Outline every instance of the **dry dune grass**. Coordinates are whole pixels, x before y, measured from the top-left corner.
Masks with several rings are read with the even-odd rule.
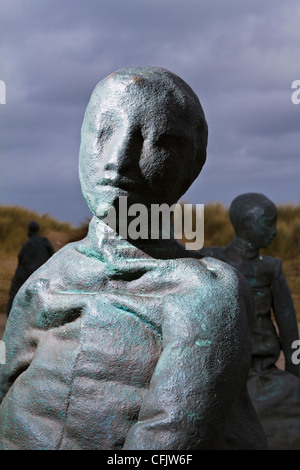
[[[10,284],[17,262],[17,255],[21,246],[27,240],[27,225],[32,220],[36,220],[40,225],[42,235],[48,237],[56,251],[67,243],[84,238],[87,232],[88,220],[76,228],[68,223],[58,221],[47,214],[41,215],[29,210],[16,206],[0,206],[0,312],[4,312]],[[300,320],[300,205],[278,205],[278,235],[267,250],[263,250],[263,254],[280,257],[283,262],[283,268],[294,300],[299,322]],[[205,206],[205,246],[225,246],[232,240],[234,233],[229,217],[228,210],[220,203],[210,203]]]
[[[50,232],[69,233],[74,229],[71,224],[57,221],[57,220],[47,214],[41,215],[36,212],[17,206],[0,206],[0,251],[1,255],[15,255],[19,250],[21,246],[27,239],[27,227],[29,222],[33,220],[37,221],[40,226],[41,234],[46,237]]]

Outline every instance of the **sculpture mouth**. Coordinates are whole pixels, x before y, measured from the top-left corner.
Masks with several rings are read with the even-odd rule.
[[[104,178],[99,181],[97,185],[98,186],[106,188],[114,188],[118,191],[119,189],[122,194],[131,194],[129,193],[141,194],[143,191],[143,186],[145,186],[146,185],[142,185],[135,181],[127,177],[120,177],[116,178]]]

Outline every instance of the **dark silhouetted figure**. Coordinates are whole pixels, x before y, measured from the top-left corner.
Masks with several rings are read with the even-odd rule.
[[[300,395],[299,360],[293,361],[295,350],[293,345],[299,338],[296,315],[291,294],[282,269],[282,263],[280,259],[275,257],[263,256],[258,252],[262,248],[267,248],[277,234],[277,209],[273,202],[261,193],[246,193],[235,198],[231,204],[229,214],[236,236],[227,247],[211,247],[203,248],[200,253],[224,261],[237,269],[246,277],[252,288],[255,306],[255,317],[252,340],[252,362],[248,382],[248,390],[264,429],[266,433],[269,449],[300,449]],[[276,366],[282,348],[285,359],[285,371],[279,370]],[[276,330],[272,317],[272,312],[277,328]]]
[[[39,233],[40,227],[36,221],[31,221],[28,225],[28,235],[29,239],[24,243],[18,255],[18,265],[15,273],[13,277],[9,294],[9,299],[7,305],[7,316],[9,316],[13,301],[16,294],[20,288],[33,272],[35,271],[43,264],[54,254],[54,250],[49,240],[45,237],[41,237]]]

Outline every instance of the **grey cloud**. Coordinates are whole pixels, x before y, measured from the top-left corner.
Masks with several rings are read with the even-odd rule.
[[[291,81],[300,78],[297,58],[300,44],[300,8],[297,1],[272,0],[244,2],[237,0],[163,0],[111,0],[107,2],[74,0],[32,0],[28,2],[3,0],[3,14],[0,19],[2,65],[0,78],[7,83],[7,105],[0,107],[1,175],[0,202],[26,204],[30,207],[38,205],[39,210],[79,223],[88,211],[81,194],[78,180],[77,165],[81,125],[85,109],[91,93],[97,82],[112,72],[127,65],[157,65],[168,68],[186,80],[200,97],[209,125],[209,143],[207,163],[199,177],[187,194],[192,202],[214,200],[228,202],[238,191],[263,189],[276,196],[277,200],[298,202],[299,165],[298,160],[300,107],[291,103]]]

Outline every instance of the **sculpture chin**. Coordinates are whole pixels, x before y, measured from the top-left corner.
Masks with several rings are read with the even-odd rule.
[[[102,220],[108,216],[112,208],[112,205],[108,203],[104,202],[100,202],[97,206],[95,211],[94,212],[95,216],[99,219]]]
[[[89,191],[84,191],[84,187],[82,190],[84,196],[91,211],[95,216],[101,220],[106,217],[108,217],[111,212],[115,210],[116,206],[118,205],[118,201],[120,196],[124,196],[128,197],[128,192],[115,187],[109,186],[102,186],[98,185],[97,190],[98,190],[96,194]]]

